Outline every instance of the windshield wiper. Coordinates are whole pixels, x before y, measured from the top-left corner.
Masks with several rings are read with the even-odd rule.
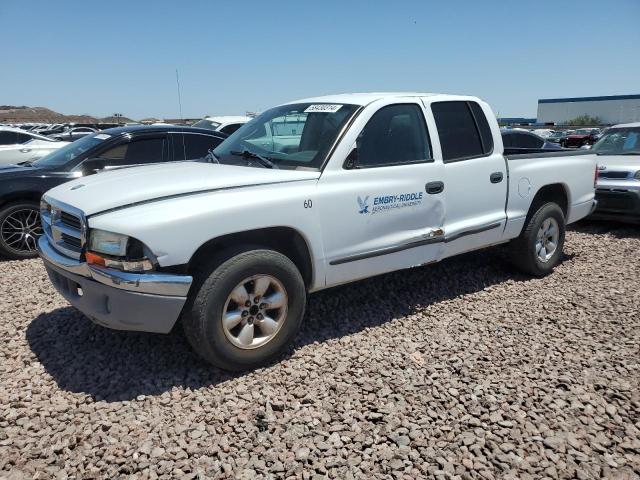
[[[207,162],[211,163],[215,163],[219,164],[220,162],[213,152],[213,149],[209,149],[207,153],[204,158]]]
[[[229,153],[233,155],[241,156],[245,158],[250,158],[259,160],[262,165],[267,168],[276,169],[280,168],[274,163],[266,157],[260,155],[254,152],[250,151],[246,149],[242,151],[230,151]]]
[[[33,161],[29,160],[25,160],[25,161],[20,162],[15,165],[22,166],[31,166],[33,165]]]

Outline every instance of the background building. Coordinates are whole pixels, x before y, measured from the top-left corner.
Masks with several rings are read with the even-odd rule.
[[[553,123],[557,124],[566,123],[579,116],[588,115],[592,117],[598,117],[603,124],[611,124],[635,122],[640,121],[640,95],[619,95],[617,96],[585,97],[571,98],[545,99],[538,100],[537,119],[538,123]]]

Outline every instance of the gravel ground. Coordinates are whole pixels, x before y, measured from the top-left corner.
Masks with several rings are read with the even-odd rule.
[[[640,229],[587,223],[568,233],[565,260],[547,279],[531,279],[512,273],[500,248],[459,257],[433,266],[388,275],[312,295],[304,328],[288,355],[271,367],[235,376],[209,368],[192,354],[179,330],[167,336],[109,331],[93,324],[66,304],[50,285],[40,261],[0,262],[0,478],[430,478],[640,478]]]

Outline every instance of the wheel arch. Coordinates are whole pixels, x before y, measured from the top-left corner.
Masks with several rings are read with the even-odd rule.
[[[308,242],[300,232],[292,227],[277,226],[238,232],[223,235],[210,240],[201,245],[191,257],[187,266],[187,271],[192,274],[196,271],[198,265],[207,259],[212,257],[217,253],[227,248],[243,245],[258,245],[278,252],[286,256],[296,265],[302,276],[307,289],[312,285],[314,277],[313,262]]]
[[[542,204],[549,202],[556,203],[562,209],[565,219],[568,218],[570,201],[569,189],[564,183],[555,183],[553,184],[548,184],[540,187],[533,198],[527,214],[527,221],[535,213]]]
[[[9,193],[0,197],[0,208],[2,208],[9,204],[22,201],[32,201],[39,202],[42,196],[42,192],[32,191],[21,191],[19,192],[15,192]]]

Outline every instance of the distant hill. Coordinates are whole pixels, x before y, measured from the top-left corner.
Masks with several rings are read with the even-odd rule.
[[[113,117],[99,118],[88,115],[65,115],[43,107],[14,106],[6,105],[0,105],[0,123],[89,123],[87,124],[100,123],[118,123],[126,123],[134,121],[126,117],[120,117],[118,120]]]

